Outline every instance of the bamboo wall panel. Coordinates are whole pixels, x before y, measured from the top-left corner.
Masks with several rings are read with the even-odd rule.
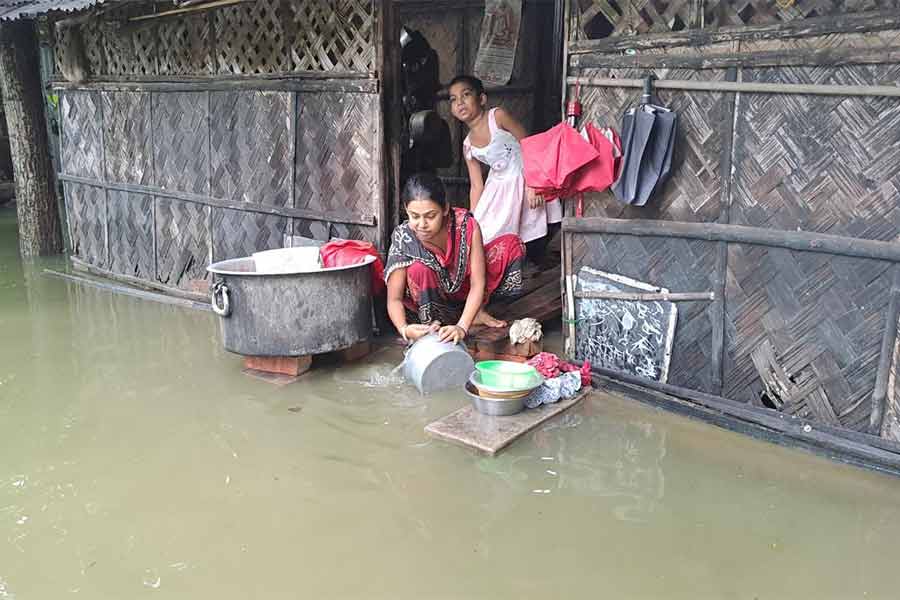
[[[206,268],[210,260],[210,248],[209,229],[210,207],[173,199],[158,197],[154,199],[155,211],[154,216],[157,240],[157,281],[165,285],[195,291],[202,288],[202,283],[209,277]]]
[[[248,256],[257,251],[284,247],[284,236],[288,231],[288,218],[284,217],[214,207],[211,210],[213,247],[212,252],[214,261]]]
[[[367,241],[377,244],[377,228],[349,224],[337,223],[331,223],[330,231],[332,237],[344,239],[357,239]]]
[[[95,78],[173,75],[207,76],[211,74],[238,75],[286,73],[302,71],[375,73],[376,69],[376,29],[378,4],[373,0],[259,0],[219,8],[194,15],[183,15],[173,18],[129,23],[129,17],[147,15],[157,11],[150,3],[124,3],[87,22],[74,26],[83,33],[84,49],[91,75]],[[73,42],[73,27],[56,28],[55,48],[57,66],[66,63],[65,54],[80,52]]]
[[[103,268],[107,265],[106,198],[105,190],[99,187],[70,183],[65,184],[66,211],[69,216],[69,229],[73,255],[90,264]]]
[[[418,12],[405,16],[403,23],[408,29],[420,32],[437,54],[439,65],[439,77],[442,82],[447,83],[457,74],[461,71],[463,46],[464,40],[460,34],[464,26],[464,11],[433,10],[435,11]]]
[[[106,164],[106,177],[108,181],[146,185],[152,182],[152,150],[150,134],[150,94],[142,92],[102,92],[101,96],[103,104],[104,120],[103,142],[105,150]]]
[[[375,47],[376,3],[372,0],[341,0],[325,3],[320,0],[301,0],[289,3],[290,16],[284,26],[286,31],[294,69],[330,71],[339,70],[369,72],[375,71],[376,54]]]
[[[676,149],[674,170],[665,194],[649,209],[622,209],[610,195],[592,195],[586,213],[610,217],[729,223],[772,230],[820,232],[859,239],[893,241],[900,239],[900,208],[897,203],[900,167],[900,102],[892,98],[787,94],[680,92],[661,91],[661,100],[679,113],[681,157]],[[704,365],[695,338],[711,353],[713,344],[699,323],[724,323],[723,395],[756,407],[766,407],[816,422],[863,432],[868,427],[882,342],[886,330],[892,268],[884,261],[749,245],[707,242],[724,254],[720,261],[670,249],[675,266],[710,275],[705,287],[693,287],[689,292],[714,288],[713,273],[725,276],[724,313],[711,314],[719,304],[708,305],[706,319],[688,319],[689,337],[682,337],[685,313],[680,311],[672,365],[686,357],[689,364]],[[705,57],[718,53],[804,53],[804,60],[823,60],[849,49],[875,49],[897,45],[900,31],[882,31],[779,39],[726,40],[714,47],[657,48],[641,53]],[[678,291],[686,290],[664,282],[667,256],[657,256],[652,250],[677,240],[624,236],[596,235],[575,238],[575,264],[607,264],[611,270]],[[784,84],[883,85],[900,79],[900,66],[891,64],[823,65],[812,67],[788,66],[738,69],[739,81]],[[587,120],[601,121],[614,112],[618,129],[621,110],[635,101],[640,90],[591,87],[581,90]],[[882,435],[900,441],[900,384],[897,379],[900,344],[896,342]],[[725,70],[655,70],[657,78],[677,80],[724,79]],[[646,70],[582,69],[576,74],[601,77],[641,78]],[[672,384],[702,391],[709,380],[677,379],[690,367],[673,366]],[[727,137],[726,114],[734,108],[734,137]],[[669,193],[681,194],[688,185],[692,189],[682,203],[670,201]],[[732,159],[731,179],[718,171]],[[679,310],[699,310],[695,303],[680,303]],[[791,18],[816,16],[809,11]],[[667,11],[673,4],[652,7]],[[821,58],[809,52],[822,49]],[[823,15],[832,9],[822,4]]]
[[[96,267],[158,281],[163,284],[192,291],[202,287],[211,250],[216,258],[248,255],[254,251],[283,246],[287,233],[325,240],[335,236],[379,243],[379,227],[340,223],[341,218],[369,220],[379,214],[378,166],[374,162],[380,131],[376,94],[303,93],[298,100],[293,92],[105,92],[67,92],[63,95],[64,173],[100,183],[105,169],[112,185],[142,185],[140,190],[110,189],[108,215],[104,189],[91,187],[105,200],[100,205],[76,183],[69,202],[69,225],[76,242],[76,256]],[[321,214],[323,221],[208,206],[221,202],[260,204],[277,209],[293,209],[295,192],[302,209]],[[300,144],[296,193],[293,187],[294,143]],[[296,104],[301,127],[299,138],[294,140],[292,111]],[[197,200],[167,198],[162,191],[199,195]],[[157,233],[155,265],[147,257],[153,232]],[[105,232],[115,237],[107,257]],[[148,214],[144,199],[152,196],[154,207]],[[104,110],[94,106],[99,97]]]
[[[95,92],[69,91],[61,95],[62,108],[61,117],[64,123],[62,138],[62,163],[64,171],[71,174],[103,181],[103,158],[102,111],[100,94]]]
[[[328,222],[305,219],[295,218],[291,219],[292,235],[323,241],[327,241],[331,236],[331,226]]]
[[[741,96],[735,139],[735,171],[731,222],[739,224],[788,230],[818,231],[869,239],[892,240],[900,234],[900,208],[897,201],[900,176],[900,98],[880,98],[745,94]],[[743,81],[851,85],[874,85],[900,79],[900,65],[859,65],[842,67],[744,69]]]
[[[213,58],[210,54],[210,22],[205,12],[180,18],[162,21],[157,25],[158,45],[158,67],[160,75],[189,75],[215,72]]]
[[[210,113],[215,116],[211,123],[211,145],[212,194],[217,198],[283,207],[291,204],[293,122],[290,114],[293,109],[293,96],[286,92],[211,92]]]
[[[68,58],[65,52],[73,46],[72,36],[84,30],[79,28],[63,27],[57,27],[54,33],[54,45],[55,49],[54,54],[55,73],[61,73],[65,68],[65,62]],[[83,33],[82,35],[82,43],[83,41]]]
[[[283,72],[291,70],[290,56],[285,47],[285,34],[279,14],[279,3],[268,0],[263,0],[258,2],[244,3],[224,8],[215,12],[216,47],[219,73],[244,74]]]
[[[783,412],[860,431],[867,427],[890,286],[889,262],[830,256],[825,254],[729,244],[726,314],[725,396],[761,407],[764,393],[769,403]]]
[[[108,20],[99,22],[99,29],[102,36],[100,42],[104,51],[104,74],[119,76],[142,76],[158,74],[156,24],[152,22],[139,27],[123,27],[129,17],[148,13],[147,8],[133,4],[124,4],[112,10]],[[91,74],[98,74],[97,70],[91,64]]]
[[[480,41],[481,29],[484,13],[483,9],[475,7],[465,9],[465,42],[464,40],[465,53],[463,57],[463,67],[462,71],[465,73],[473,73]],[[521,34],[526,32],[520,23],[520,44],[517,50],[517,54],[523,52],[521,41],[528,38]],[[522,68],[519,64],[514,64],[513,73],[513,77],[518,74],[516,71],[516,67]],[[522,61],[516,60],[516,63],[520,63]]]
[[[573,234],[573,263],[576,276],[582,266],[620,274],[665,288],[672,292],[701,292],[713,289],[716,275],[716,242],[676,239],[645,238],[630,236]],[[678,318],[668,379],[669,384],[714,393],[710,358],[712,350],[712,322],[715,316],[710,302],[684,302],[678,304]]]
[[[533,94],[509,94],[511,95],[495,96],[489,99],[489,107],[493,107],[497,106],[501,107],[520,122],[528,132],[533,132],[535,127],[534,112],[534,106],[535,100]]]
[[[207,195],[210,191],[210,131],[208,109],[209,96],[207,92],[166,92],[152,94],[153,146],[154,183],[157,188]]]
[[[610,192],[585,195],[585,216],[673,220],[695,222],[715,221],[719,217],[722,175],[719,171],[726,117],[732,101],[732,94],[661,90],[658,94],[661,103],[675,110],[679,119],[671,175],[662,192],[650,199],[645,207],[633,207],[620,204]],[[581,123],[591,123],[597,126],[610,126],[621,132],[622,115],[626,109],[637,104],[641,91],[635,88],[588,87],[581,90],[584,112]],[[726,75],[724,70],[691,71],[658,69],[654,72],[658,78],[674,79],[722,81]],[[648,72],[628,69],[585,69],[583,75],[589,77],[641,78]]]
[[[99,20],[92,20],[79,27],[82,34],[85,57],[87,61],[90,74],[93,75],[105,74],[109,72],[106,59],[105,34],[101,27]],[[66,47],[57,43],[54,50],[57,53],[66,51]]]
[[[295,218],[292,222],[292,235],[322,241],[326,241],[333,238],[361,240],[371,242],[377,246],[378,241],[378,229],[374,227],[329,222]]]
[[[381,195],[376,188],[380,166],[375,163],[376,146],[380,141],[378,135],[380,114],[376,95],[335,93],[300,94],[298,100],[296,150],[295,207],[330,213],[341,213],[357,217],[370,217],[376,214]]]
[[[109,269],[113,272],[150,281],[155,278],[155,253],[154,242],[153,201],[152,196],[112,190],[108,192],[108,201]]]
[[[898,0],[707,0],[699,3],[692,0],[632,0],[622,3],[609,2],[605,0],[577,0],[574,4],[579,9],[575,21],[574,35],[579,39],[592,39],[609,36],[628,36],[679,31],[691,28],[712,28],[774,24],[802,19],[876,10],[894,9],[900,7]]]
[[[56,61],[63,65],[69,51],[77,50],[76,31],[80,34],[92,81],[84,85],[92,91],[66,90],[61,94],[62,172],[81,181],[66,184],[68,216],[76,257],[94,267],[184,290],[203,291],[209,280],[205,268],[212,259],[230,258],[285,245],[288,233],[325,240],[336,236],[380,242],[380,225],[343,224],[341,219],[372,221],[381,210],[380,167],[380,97],[377,93],[265,91],[272,79],[262,78],[256,91],[244,79],[235,91],[217,81],[203,90],[202,78],[217,74],[288,74],[299,71],[331,71],[337,77],[321,85],[342,89],[340,78],[349,76],[347,88],[355,90],[360,72],[370,78],[375,70],[376,4],[371,0],[264,0],[177,18],[128,23],[127,18],[151,12],[150,4],[129,3],[74,27],[57,28]],[[173,81],[147,83],[130,80],[161,75]],[[309,212],[310,218],[297,218],[287,213],[296,208]],[[112,77],[129,80],[127,84],[95,81]],[[179,83],[181,76],[199,77],[189,83]],[[241,203],[264,212],[240,210]]]

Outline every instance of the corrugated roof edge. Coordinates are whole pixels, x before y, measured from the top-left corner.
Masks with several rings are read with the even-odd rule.
[[[53,11],[72,12],[104,3],[104,0],[0,0],[0,20],[6,21],[18,19],[24,17],[33,17]]]

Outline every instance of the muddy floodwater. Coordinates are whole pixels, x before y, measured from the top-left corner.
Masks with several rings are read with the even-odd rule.
[[[526,436],[494,459],[426,438],[422,427],[466,403],[460,392],[424,397],[390,373],[401,357],[397,347],[384,347],[353,367],[320,366],[296,383],[280,386],[242,374],[240,359],[222,350],[214,314],[125,296],[46,276],[44,268],[65,268],[62,258],[23,265],[16,254],[14,214],[6,209],[0,219],[0,600],[173,598],[196,599],[444,598],[893,599],[900,595],[900,480],[758,441],[601,392],[577,408]]]

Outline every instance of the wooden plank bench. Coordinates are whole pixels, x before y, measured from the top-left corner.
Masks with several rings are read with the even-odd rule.
[[[592,388],[584,388],[573,398],[533,409],[526,409],[519,414],[508,416],[490,416],[479,413],[470,404],[426,426],[425,431],[429,436],[475,450],[481,453],[493,456],[517,439],[528,433],[547,421],[581,402],[590,392]]]

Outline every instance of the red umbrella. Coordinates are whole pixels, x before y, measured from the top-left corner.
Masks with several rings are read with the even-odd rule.
[[[584,132],[593,148],[597,151],[597,157],[577,171],[573,175],[570,188],[566,191],[571,195],[589,192],[602,192],[609,188],[616,180],[618,159],[621,155],[621,148],[619,144],[618,136],[610,129],[611,139],[591,124],[586,124]]]
[[[586,125],[583,137],[568,123],[561,123],[546,131],[521,140],[526,185],[547,198],[579,196],[577,215],[582,216],[582,194],[591,191],[604,191],[615,181],[617,172],[617,159],[621,154],[617,135],[610,130],[610,137],[591,125]]]
[[[520,142],[522,149],[525,183],[543,196],[551,198],[558,197],[570,187],[572,174],[598,157],[598,151],[572,127],[566,123],[560,123],[547,131],[524,138]]]

